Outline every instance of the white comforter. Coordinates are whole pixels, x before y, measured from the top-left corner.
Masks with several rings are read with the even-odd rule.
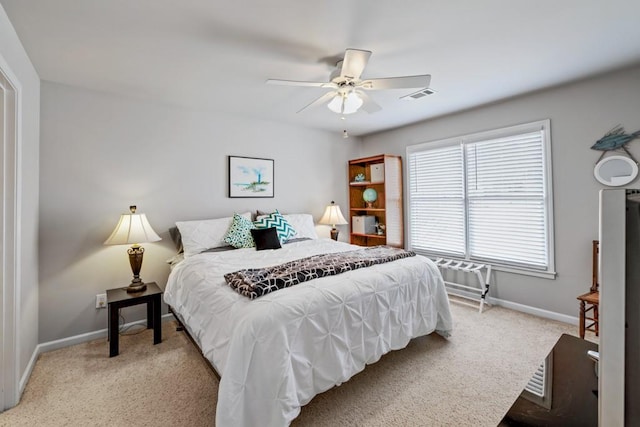
[[[235,292],[226,284],[223,275],[240,269],[269,266],[316,254],[352,250],[358,247],[325,239],[319,239],[286,244],[282,249],[261,251],[246,249],[195,255],[179,263],[171,272],[163,298],[181,317],[206,357],[221,375],[216,415],[216,426],[287,426],[300,412],[300,408],[318,394],[344,382],[391,350],[404,348],[410,339],[436,331],[446,336],[452,328],[449,304],[440,273],[431,261],[420,255],[307,282],[251,300]]]

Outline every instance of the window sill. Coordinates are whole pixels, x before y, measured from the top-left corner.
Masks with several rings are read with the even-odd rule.
[[[516,274],[538,277],[551,280],[555,280],[557,273],[554,271],[545,271],[529,269],[510,267],[503,266],[497,265],[492,265],[492,269],[498,271]]]

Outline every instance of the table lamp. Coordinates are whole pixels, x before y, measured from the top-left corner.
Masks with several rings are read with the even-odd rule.
[[[339,206],[338,207],[333,200],[330,205],[327,206],[323,215],[319,221],[320,224],[332,225],[331,234],[331,238],[337,241],[339,232],[336,228],[336,225],[344,225],[348,223],[343,216]]]
[[[139,274],[141,269],[143,258],[144,248],[139,244],[162,240],[155,232],[150,225],[145,214],[136,213],[136,206],[130,206],[130,213],[122,214],[118,223],[114,230],[104,244],[109,245],[132,244],[128,251],[130,264],[133,274],[133,278],[131,284],[126,288],[127,292],[140,292],[146,290],[146,284],[141,281]]]

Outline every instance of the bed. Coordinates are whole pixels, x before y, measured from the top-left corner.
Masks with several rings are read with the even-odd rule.
[[[164,294],[165,301],[183,324],[203,354],[220,376],[216,417],[216,426],[287,426],[298,416],[302,407],[316,395],[344,382],[389,351],[404,348],[412,338],[436,332],[447,337],[452,328],[449,304],[440,272],[430,260],[421,256],[414,256],[309,281],[250,299],[233,290],[224,279],[225,274],[248,268],[267,267],[314,255],[352,251],[361,247],[326,239],[313,238],[314,232],[310,238],[292,239],[280,249],[256,251],[255,247],[190,254],[173,265]]]

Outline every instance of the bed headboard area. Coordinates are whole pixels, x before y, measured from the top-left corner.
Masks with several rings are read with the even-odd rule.
[[[169,228],[169,233],[173,243],[174,243],[176,250],[178,253],[182,253],[184,250],[182,243],[181,235],[179,230],[177,226],[172,226],[174,227]]]
[[[196,221],[177,221],[175,226],[169,228],[169,234],[178,254],[185,254],[185,247],[180,227],[184,228],[188,233],[187,239],[194,240],[192,234],[202,232],[210,236],[206,238],[204,243],[200,237],[196,238],[198,244],[204,244],[204,246],[186,250],[186,256],[201,252],[210,252],[218,250],[228,250],[234,248],[225,243],[221,243],[223,238],[232,222],[233,217],[225,217]],[[311,214],[303,213],[298,214],[282,214],[283,217],[295,232],[290,241],[298,241],[302,239],[317,239],[318,237],[315,228],[315,224]],[[270,214],[266,212],[257,211],[254,213],[248,212],[241,214],[248,219],[254,220],[263,218]]]

